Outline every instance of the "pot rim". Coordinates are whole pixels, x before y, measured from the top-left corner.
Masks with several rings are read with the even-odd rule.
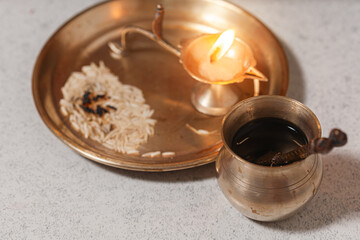
[[[293,103],[302,108],[310,114],[316,122],[318,130],[318,136],[316,137],[321,137],[321,126],[319,121],[315,114],[306,106],[302,103],[294,99],[283,96],[275,95],[262,95],[260,96],[256,96],[245,99],[241,101],[234,105],[228,113],[223,117],[222,121],[221,138],[223,143],[223,147],[232,154],[235,159],[241,162],[246,166],[251,166],[258,170],[263,170],[267,169],[267,171],[277,171],[280,169],[285,170],[290,169],[295,167],[303,161],[307,159],[307,158],[303,160],[294,162],[283,166],[275,166],[271,167],[259,165],[248,161],[235,154],[232,149],[228,145],[225,139],[224,132],[224,125],[226,121],[233,112],[240,106],[245,103],[259,99],[280,99],[283,101],[287,101]]]

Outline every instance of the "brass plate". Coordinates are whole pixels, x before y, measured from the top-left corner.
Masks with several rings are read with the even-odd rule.
[[[203,33],[214,33],[230,28],[235,29],[238,37],[246,41],[253,50],[258,63],[257,68],[270,78],[270,82],[261,85],[261,94],[272,94],[285,95],[288,83],[288,70],[285,55],[277,39],[260,21],[239,7],[226,2],[214,0],[189,0],[181,1],[165,0],[161,1],[122,0],[101,3],[77,15],[62,26],[48,41],[38,57],[34,70],[32,83],[33,97],[40,116],[53,133],[66,144],[85,157],[103,164],[126,169],[145,171],[165,171],[189,168],[212,162],[222,145],[220,134],[222,117],[209,117],[195,111],[190,101],[191,88],[197,83],[185,71],[177,58],[142,36],[135,34],[129,34],[132,50],[130,55],[120,60],[116,60],[110,57],[106,42],[119,40],[119,27],[130,24],[150,29],[156,4],[162,2],[166,12],[164,22],[164,37],[174,45]],[[68,120],[59,113],[60,90],[71,73],[92,62],[98,63],[101,59],[123,83],[135,85],[143,90],[147,102],[155,111],[154,118],[158,120],[155,129],[155,135],[149,139],[148,143],[140,147],[140,152],[163,151],[177,152],[174,158],[147,158],[124,155],[108,149],[93,141],[84,138],[70,127]],[[187,123],[198,129],[218,130],[216,134],[201,137],[185,127]],[[252,81],[245,81],[239,85],[243,91],[242,98],[250,97],[253,93]]]

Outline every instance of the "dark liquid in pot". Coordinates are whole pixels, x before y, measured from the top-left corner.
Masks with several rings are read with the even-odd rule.
[[[290,122],[279,118],[266,117],[253,120],[247,123],[238,129],[231,143],[231,148],[235,154],[248,161],[254,163],[259,159],[266,157],[273,157],[277,152],[286,153],[308,143],[306,136],[297,126]]]

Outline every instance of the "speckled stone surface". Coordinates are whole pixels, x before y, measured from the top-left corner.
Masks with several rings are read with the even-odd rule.
[[[216,183],[214,164],[188,170],[165,173],[141,173],[109,168],[84,159],[59,141],[46,127],[36,112],[31,94],[31,77],[34,64],[39,51],[53,32],[73,15],[97,2],[96,0],[73,1],[32,0],[28,1],[14,1],[0,0],[0,87],[2,91],[0,102],[0,239],[360,239],[360,140],[359,135],[360,103],[360,1],[314,0],[293,1],[271,0],[233,0],[261,19],[280,39],[286,51],[290,67],[290,83],[288,95],[304,103],[312,109],[321,121],[323,132],[327,134],[332,127],[338,126],[348,133],[349,142],[346,147],[336,150],[324,158],[324,178],[318,194],[306,208],[288,220],[275,223],[260,223],[249,220],[232,207],[222,194]]]

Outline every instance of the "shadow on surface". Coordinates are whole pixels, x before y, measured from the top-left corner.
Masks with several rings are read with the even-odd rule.
[[[349,155],[334,155],[323,156],[324,175],[319,192],[315,198],[301,211],[294,216],[283,221],[272,223],[265,223],[255,222],[265,227],[273,228],[285,231],[303,231],[321,228],[346,218],[356,218],[360,219],[360,161],[357,159]]]
[[[289,83],[288,90],[286,96],[292,98],[301,102],[304,102],[306,98],[305,93],[305,79],[303,78],[302,69],[299,62],[294,54],[291,49],[287,46],[285,42],[281,41],[281,44],[285,52],[287,58],[289,70]]]
[[[183,170],[172,171],[168,172],[144,172],[125,170],[107,166],[94,162],[90,161],[91,163],[96,165],[108,171],[125,176],[131,178],[140,179],[148,181],[152,181],[175,182],[180,182],[197,181],[216,177],[215,163],[212,163],[197,167]]]

